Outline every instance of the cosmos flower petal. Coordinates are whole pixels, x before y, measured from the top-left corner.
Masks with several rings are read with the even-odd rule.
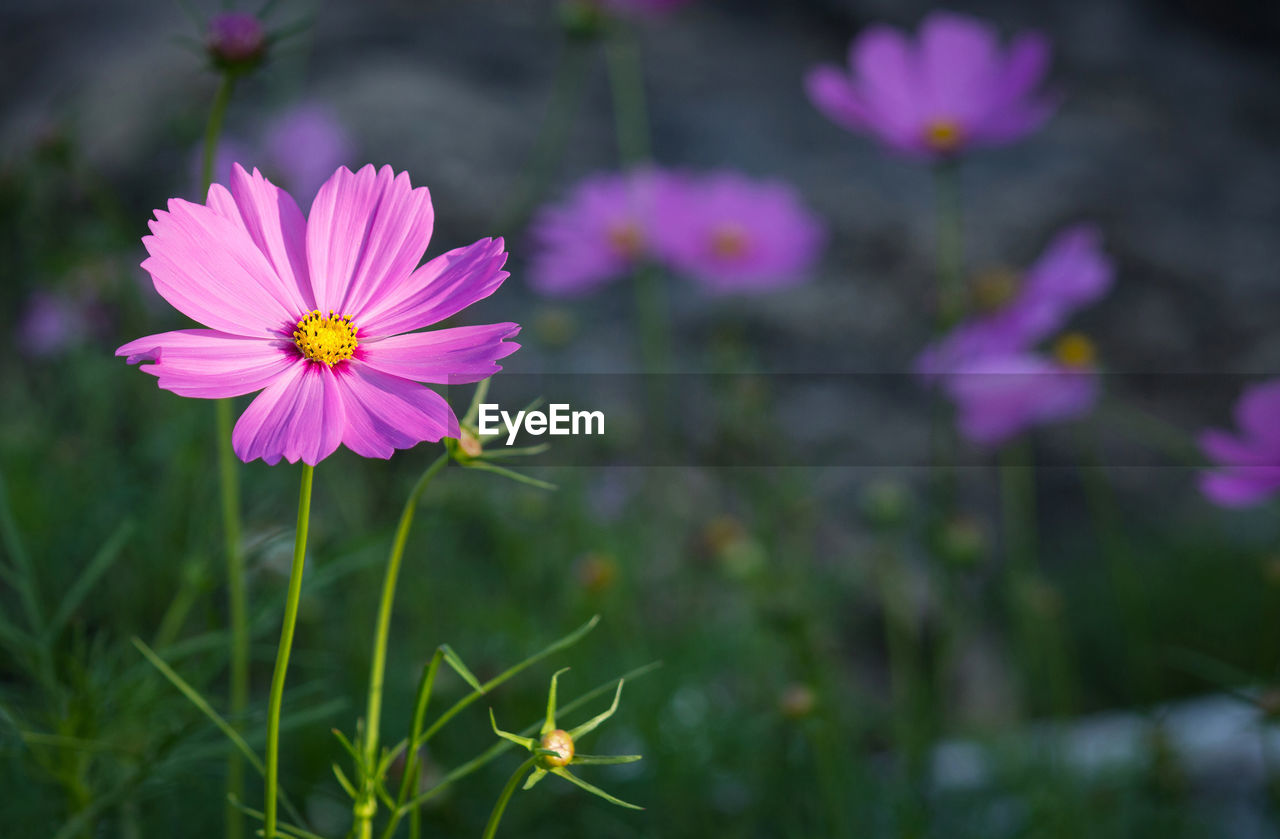
[[[418,382],[438,384],[462,384],[475,382],[493,375],[502,368],[495,362],[518,350],[519,344],[504,341],[519,333],[519,326],[511,322],[480,326],[467,326],[398,335],[366,344],[361,359],[365,365],[380,372]]]
[[[251,176],[238,162],[231,169],[230,190],[216,184],[210,188],[208,205],[224,216],[245,228],[256,246],[266,257],[273,269],[273,276],[279,283],[267,289],[285,308],[295,312],[310,311],[316,307],[310,283],[306,258],[306,220],[294,199],[269,181],[255,168]]]
[[[491,295],[509,275],[503,268],[507,258],[502,238],[479,240],[471,245],[453,250],[432,259],[395,287],[389,288],[361,314],[358,323],[362,336],[373,338],[392,335],[434,324]]]
[[[1280,469],[1249,468],[1245,467],[1226,471],[1214,471],[1203,474],[1200,479],[1200,489],[1209,500],[1221,506],[1232,508],[1254,506],[1266,500],[1280,489]]]
[[[260,458],[270,466],[283,458],[293,464],[299,460],[313,466],[334,452],[342,440],[346,424],[344,402],[334,371],[326,365],[299,359],[253,400],[235,425],[232,437],[233,449],[240,459],[247,462]]]
[[[970,441],[983,445],[998,445],[1030,427],[1079,417],[1091,410],[1098,397],[1096,377],[1091,370],[1072,370],[1032,354],[1011,354],[983,358],[949,374],[944,381],[944,386],[957,405],[959,431]]]
[[[354,173],[342,166],[321,188],[312,205],[307,225],[307,255],[317,309],[358,317],[374,299],[404,283],[422,259],[431,238],[434,216],[429,194],[425,187],[412,188],[407,173],[395,174],[389,165],[377,170],[370,164]]]
[[[457,419],[444,398],[424,385],[378,371],[360,361],[352,361],[339,371],[342,398],[345,404],[345,427],[342,433],[342,443],[357,454],[367,457],[389,458],[396,449],[406,449],[424,441],[435,442],[446,436],[457,437],[460,433]]]
[[[1280,463],[1280,379],[1253,386],[1246,389],[1236,405],[1235,414],[1236,420],[1241,429],[1253,438],[1266,444],[1273,457],[1272,463]]]
[[[942,118],[956,121],[970,131],[975,117],[981,116],[986,109],[987,98],[994,93],[992,82],[999,68],[999,45],[993,29],[973,18],[946,12],[935,12],[924,19],[920,28],[919,60],[923,86],[930,112]]]
[[[887,26],[875,25],[864,30],[854,42],[851,53],[851,65],[854,71],[857,85],[865,101],[874,112],[886,133],[899,134],[922,124],[921,111],[922,107],[919,69],[914,47],[901,32]]]
[[[157,291],[177,309],[205,326],[224,332],[253,337],[274,336],[296,320],[297,315],[275,296],[282,284],[273,267],[242,225],[231,221],[212,208],[178,199],[171,199],[168,212],[157,210],[150,226],[153,235],[142,238],[150,257],[141,264],[150,274]]]
[[[159,387],[182,396],[202,398],[227,398],[254,392],[269,385],[299,361],[297,349],[288,341],[250,338],[204,329],[188,329],[148,336],[124,345],[115,351],[117,356],[126,356],[130,363],[145,362],[140,369],[157,377]]]
[[[829,119],[852,131],[866,130],[875,123],[869,108],[844,72],[832,66],[820,66],[806,75],[805,88],[810,101]]]
[[[997,89],[991,96],[991,107],[996,108],[1007,107],[1032,96],[1046,75],[1052,54],[1052,47],[1048,39],[1038,32],[1023,32],[1013,38],[1007,51]]]

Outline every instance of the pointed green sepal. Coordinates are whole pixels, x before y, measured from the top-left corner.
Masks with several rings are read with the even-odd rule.
[[[570,736],[575,742],[580,737],[592,731],[615,713],[618,707],[623,686],[625,680],[620,679],[615,694],[613,701],[609,709],[570,731]]]
[[[332,767],[333,772],[340,785],[344,790],[354,801],[358,796],[357,791],[338,764],[334,763]]]
[[[556,768],[549,771],[553,774],[565,779],[594,795],[618,806],[630,809],[643,810],[644,808],[621,800],[586,782],[574,775],[565,768]]]
[[[557,686],[558,678],[562,673],[567,672],[570,668],[566,667],[554,672],[551,678],[545,721],[539,732],[542,736],[556,729],[556,718]]]
[[[531,738],[522,737],[502,730],[497,727],[495,718],[491,707],[490,712],[491,724],[494,732],[500,737],[517,744],[532,752],[537,748],[537,742]]]
[[[527,790],[530,789],[548,774],[547,770],[541,768],[537,768],[529,776],[521,789]]]

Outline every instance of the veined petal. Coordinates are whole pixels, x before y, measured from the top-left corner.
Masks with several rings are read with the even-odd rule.
[[[306,220],[293,197],[269,181],[255,168],[251,175],[237,162],[232,168],[229,190],[217,184],[210,187],[208,205],[232,221],[242,225],[249,234],[255,245],[267,258],[279,283],[277,287],[268,289],[279,302],[292,312],[303,313],[316,308],[309,278],[306,254]]]
[[[153,235],[142,238],[150,257],[141,264],[151,275],[157,291],[176,308],[202,324],[222,332],[253,337],[273,337],[292,328],[298,316],[274,295],[283,285],[265,254],[256,246],[245,228],[212,208],[178,199],[171,199],[168,212],[158,210],[150,226]]]
[[[517,335],[520,327],[512,322],[479,326],[469,326],[397,335],[362,345],[361,360],[368,366],[383,373],[414,381],[438,384],[467,384],[489,377],[501,369],[496,361],[514,352],[520,345],[504,340]]]
[[[402,333],[439,322],[494,292],[510,274],[502,269],[507,257],[502,238],[480,240],[468,246],[452,250],[429,261],[396,287],[386,289],[383,295],[360,314],[358,322],[362,337],[374,338]]]
[[[338,382],[345,409],[345,427],[342,434],[342,443],[359,455],[367,457],[389,458],[396,449],[406,449],[424,441],[435,442],[446,436],[457,437],[460,433],[457,419],[445,399],[424,385],[380,372],[361,362],[354,360],[343,365],[337,370]]]
[[[368,164],[355,174],[343,166],[322,186],[311,207],[306,234],[307,260],[317,308],[323,311],[333,310],[339,314],[359,315],[387,289],[401,285],[420,262],[430,240],[434,219],[429,193],[425,187],[412,188],[407,172],[396,176],[389,165],[377,170]]]
[[[128,357],[130,362],[143,361],[142,370],[157,377],[159,387],[186,397],[209,398],[232,397],[254,392],[269,385],[300,360],[294,345],[283,339],[256,339],[204,329],[190,329],[152,335],[129,343],[119,348],[115,354]]]
[[[301,460],[313,466],[334,452],[342,441],[344,426],[344,403],[333,370],[324,364],[299,360],[262,392],[249,406],[236,424],[232,437],[234,451],[245,463],[261,457],[267,465],[274,465],[283,457],[291,463]]]

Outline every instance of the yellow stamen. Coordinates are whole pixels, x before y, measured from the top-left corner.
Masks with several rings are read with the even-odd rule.
[[[629,260],[638,258],[642,253],[644,246],[644,238],[638,226],[629,222],[624,222],[612,226],[607,233],[608,241],[621,256]]]
[[[998,267],[986,271],[976,276],[971,283],[972,295],[975,303],[981,310],[992,311],[1000,308],[1014,297],[1018,289],[1019,277],[1013,270],[1003,267]]]
[[[732,223],[724,223],[715,228],[711,233],[710,247],[713,253],[718,257],[725,259],[733,259],[743,256],[748,249],[749,239],[746,231],[739,225]]]
[[[322,316],[319,310],[314,310],[299,320],[292,336],[300,352],[308,359],[324,363],[331,367],[338,362],[351,358],[358,344],[356,327],[352,325],[350,316],[337,317],[331,309],[328,316]]]
[[[950,152],[958,148],[964,138],[964,131],[958,122],[945,118],[940,118],[931,121],[924,128],[924,137],[928,146],[938,152]]]
[[[575,748],[572,738],[567,731],[556,729],[549,732],[542,737],[540,744],[541,748],[555,752],[555,756],[549,755],[542,756],[542,761],[547,765],[553,767],[562,767],[568,765],[573,759]]]
[[[1095,345],[1089,338],[1078,332],[1070,332],[1061,336],[1055,343],[1053,350],[1054,355],[1059,362],[1066,366],[1074,368],[1084,368],[1093,366],[1097,357]]]

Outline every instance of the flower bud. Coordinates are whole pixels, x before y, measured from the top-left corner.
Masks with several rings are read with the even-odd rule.
[[[618,566],[614,557],[608,554],[594,553],[587,553],[580,557],[575,564],[575,578],[588,595],[600,595],[611,587],[617,578]]]
[[[946,522],[939,534],[938,549],[943,559],[954,566],[967,568],[978,565],[988,553],[989,547],[987,536],[984,529],[979,521],[969,516],[956,516]]]
[[[253,69],[265,56],[267,41],[266,34],[260,21],[254,15],[241,12],[228,12],[215,16],[210,22],[206,42],[207,51],[215,67],[222,71],[239,73]]]
[[[480,457],[483,452],[482,444],[480,440],[473,432],[466,428],[462,428],[458,441],[458,447],[467,457],[474,458]]]
[[[567,766],[571,763],[575,750],[573,739],[568,732],[562,729],[555,729],[542,736],[540,743],[541,748],[555,752],[555,755],[542,755],[540,762],[547,768],[555,768]]]
[[[778,701],[779,710],[783,716],[792,719],[800,719],[806,717],[812,713],[816,704],[816,698],[811,688],[807,685],[800,683],[793,683],[784,690]]]

